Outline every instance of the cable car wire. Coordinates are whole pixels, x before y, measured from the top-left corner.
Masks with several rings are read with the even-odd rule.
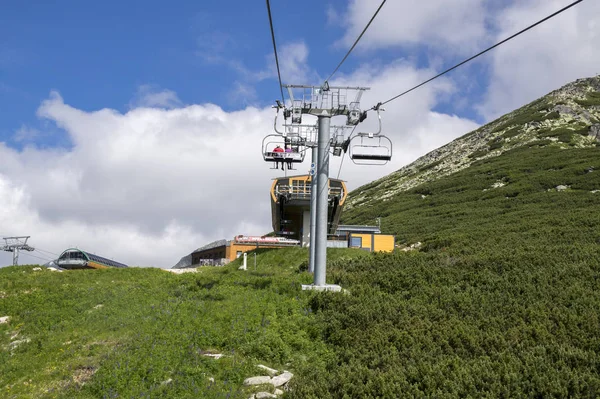
[[[344,152],[342,156],[342,158],[338,172],[336,179],[340,179],[339,178],[345,157],[346,157],[346,152]],[[350,141],[354,132],[358,126],[356,124],[350,133],[347,140]]]
[[[425,81],[383,102],[379,103],[369,110],[375,110],[379,107],[388,103],[432,81],[465,64],[491,50],[501,45],[535,27],[561,13],[582,2],[584,0],[578,0],[546,17],[518,32],[503,40],[467,59],[452,67]]]
[[[281,76],[277,50],[275,37],[273,24],[270,4],[270,0],[266,0],[271,34],[274,51],[275,59],[277,70],[279,82],[282,104],[285,104],[284,98],[282,81]]]
[[[387,0],[383,0],[379,7],[374,14],[366,26],[356,40],[352,46],[342,60],[335,69],[325,81],[326,82],[328,82],[338,70],[345,61],[356,46],[371,24]]]
[[[342,157],[342,158],[338,172],[336,179],[340,179],[339,178],[341,171],[344,160],[346,156],[346,153],[344,153]]]
[[[52,261],[54,259],[45,258],[30,254],[31,253],[25,252],[21,252],[20,251],[19,256],[24,255],[39,259],[40,260],[42,260],[46,262]]]
[[[59,254],[53,253],[53,252],[42,249],[36,246],[35,249],[37,251],[45,253],[52,255],[59,256]]]

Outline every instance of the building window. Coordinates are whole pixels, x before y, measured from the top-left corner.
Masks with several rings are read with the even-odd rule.
[[[362,237],[351,237],[350,240],[350,247],[355,248],[361,248],[362,246]]]
[[[239,258],[242,254],[244,252],[240,251],[236,251],[236,258]]]

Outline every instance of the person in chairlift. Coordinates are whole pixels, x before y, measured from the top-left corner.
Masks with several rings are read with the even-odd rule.
[[[273,152],[276,153],[276,170],[279,166],[280,161],[281,163],[281,169],[284,170],[284,164],[283,159],[279,160],[278,157],[280,157],[281,153],[285,152],[283,151],[285,150],[278,145],[274,148]]]
[[[286,162],[288,170],[292,169],[292,159],[287,157]],[[293,151],[290,145],[286,145],[285,152],[286,153],[292,153]],[[282,165],[282,169],[283,171],[283,167]]]

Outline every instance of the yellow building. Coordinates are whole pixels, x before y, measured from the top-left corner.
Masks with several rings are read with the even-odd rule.
[[[349,248],[358,248],[372,252],[393,252],[394,248],[395,237],[392,235],[388,235],[369,233],[351,233],[349,236]]]
[[[343,225],[339,225],[336,231],[336,236],[347,242],[349,248],[357,248],[372,252],[394,252],[395,236],[393,235],[381,234],[379,227],[375,226]]]

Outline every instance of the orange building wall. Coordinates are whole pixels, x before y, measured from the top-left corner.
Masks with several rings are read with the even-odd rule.
[[[351,233],[349,237],[362,238],[362,249],[366,249],[372,252],[393,252],[394,248],[395,236],[391,235],[376,234],[364,233]]]
[[[226,249],[226,258],[230,261],[234,261],[237,257],[237,251],[241,251],[243,253],[247,252],[252,251],[258,248],[278,248],[288,247],[290,246],[278,245],[259,245],[257,248],[257,244],[239,244],[232,242]]]
[[[375,235],[374,240],[374,246],[373,251],[393,252],[394,248],[395,238],[393,235]]]

